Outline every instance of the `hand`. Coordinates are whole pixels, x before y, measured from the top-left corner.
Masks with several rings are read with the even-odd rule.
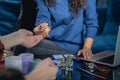
[[[49,58],[45,59],[37,65],[33,71],[25,77],[27,78],[25,79],[30,80],[54,80],[56,78],[56,74],[58,70],[57,66],[56,66],[52,64],[51,65],[51,60],[52,59]]]
[[[42,35],[33,35],[33,33],[27,30],[23,29],[22,29],[18,31],[21,41],[21,43],[20,44],[28,48],[35,46],[36,44],[40,42],[41,39],[42,41],[43,37]]]
[[[8,49],[14,46],[18,45],[22,45],[29,48],[30,47],[32,47],[38,43],[43,37],[41,35],[37,35],[33,36],[33,33],[30,31],[24,29],[20,29],[20,30],[7,35],[0,37],[0,39],[4,45],[6,50],[7,49]]]
[[[77,55],[80,56],[82,55],[83,57],[88,59],[93,57],[93,55],[91,49],[85,48],[81,49],[83,50],[79,50]]]
[[[50,28],[47,23],[42,23],[41,26],[36,26],[34,29],[35,34],[40,34],[45,38],[49,37],[48,36],[48,34],[50,30]]]

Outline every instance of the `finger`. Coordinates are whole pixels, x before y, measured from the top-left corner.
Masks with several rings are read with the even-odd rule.
[[[37,35],[41,34],[41,32],[39,31],[35,31],[37,32],[33,32]]]
[[[82,49],[81,55],[82,54],[84,58],[87,58],[87,50],[86,49]]]
[[[38,39],[39,41],[39,39],[43,39],[43,37],[40,33],[39,35],[34,35],[34,37]]]
[[[47,58],[43,59],[40,63],[37,64],[36,68],[39,68],[39,66],[43,65],[43,64],[48,67],[49,66],[50,66],[51,62],[51,58]],[[49,68],[50,68],[51,67],[49,67]]]
[[[43,35],[41,34],[45,32],[46,31],[39,29],[41,30],[36,30],[35,34],[37,35],[39,34]]]
[[[86,52],[86,57],[88,60],[91,56],[90,50],[86,50],[85,54]]]
[[[93,54],[90,54],[89,58],[92,58],[93,56]]]
[[[48,33],[51,29],[49,27],[45,29]]]
[[[76,55],[80,56],[81,54],[81,50],[77,52],[79,53]]]
[[[45,37],[44,38],[48,37],[48,34],[45,32],[41,34]]]
[[[45,31],[46,28],[42,27],[41,29],[40,27],[40,30]]]
[[[27,35],[29,36],[32,36],[33,34],[33,32],[29,31],[27,31]]]
[[[44,32],[44,33],[41,34],[44,38],[48,35]]]
[[[92,51],[89,51],[89,58],[92,58],[93,56]]]
[[[58,70],[58,68],[52,61],[52,59],[49,65],[50,67],[56,69],[54,70]]]
[[[21,29],[19,30],[18,31],[18,32],[23,33],[25,35],[31,35],[29,36],[33,35],[33,32],[30,31],[25,29]]]
[[[87,52],[86,56],[88,60],[90,57],[91,59],[91,53]]]
[[[47,58],[43,60],[44,64],[46,64],[50,65],[52,60],[50,59],[52,58]]]
[[[34,32],[41,30],[40,29],[40,27],[38,26],[34,28],[33,31]]]
[[[34,35],[36,36],[32,36],[31,39],[33,39],[33,44],[32,42],[33,45],[31,46],[33,46],[40,42],[43,38],[43,36],[41,35]]]
[[[78,56],[81,56],[85,58],[86,58],[86,52],[83,50],[82,49],[80,53],[82,53]]]

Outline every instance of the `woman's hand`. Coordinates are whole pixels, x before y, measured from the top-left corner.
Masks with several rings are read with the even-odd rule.
[[[79,56],[83,56],[83,57],[88,59],[93,57],[93,55],[91,49],[93,41],[93,39],[91,38],[86,38],[85,41],[83,48],[84,49],[79,50],[77,55]]]
[[[91,49],[87,48],[82,48],[84,49],[79,50],[77,55],[79,56],[83,56],[83,57],[88,59],[93,57],[93,55]]]
[[[26,76],[26,80],[55,80],[58,69],[58,67],[52,64],[51,65],[51,60],[52,59],[49,58],[45,59],[37,65],[33,71],[29,74]]]
[[[41,23],[40,26],[36,26],[34,29],[34,33],[38,35],[39,34],[43,36],[45,38],[49,37],[48,36],[48,34],[50,30],[50,28],[47,23]]]

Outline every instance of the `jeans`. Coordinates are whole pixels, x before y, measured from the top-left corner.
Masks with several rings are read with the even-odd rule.
[[[75,54],[71,52],[60,47],[51,41],[46,39],[44,39],[41,41],[35,46],[31,48],[27,49],[26,53],[27,52],[30,52],[34,54],[35,56],[35,57],[43,59],[43,58],[50,57],[54,54]]]

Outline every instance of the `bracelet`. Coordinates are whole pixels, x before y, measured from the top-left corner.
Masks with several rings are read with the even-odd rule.
[[[91,50],[91,49],[87,47],[83,47],[83,49],[86,49]]]
[[[45,22],[45,21],[41,21],[37,23],[36,26],[42,27],[42,23],[46,23],[49,27],[48,23]]]
[[[41,22],[38,26],[41,28],[43,27],[43,26]],[[44,22],[42,23],[46,23],[47,27],[48,25],[48,23]]]

